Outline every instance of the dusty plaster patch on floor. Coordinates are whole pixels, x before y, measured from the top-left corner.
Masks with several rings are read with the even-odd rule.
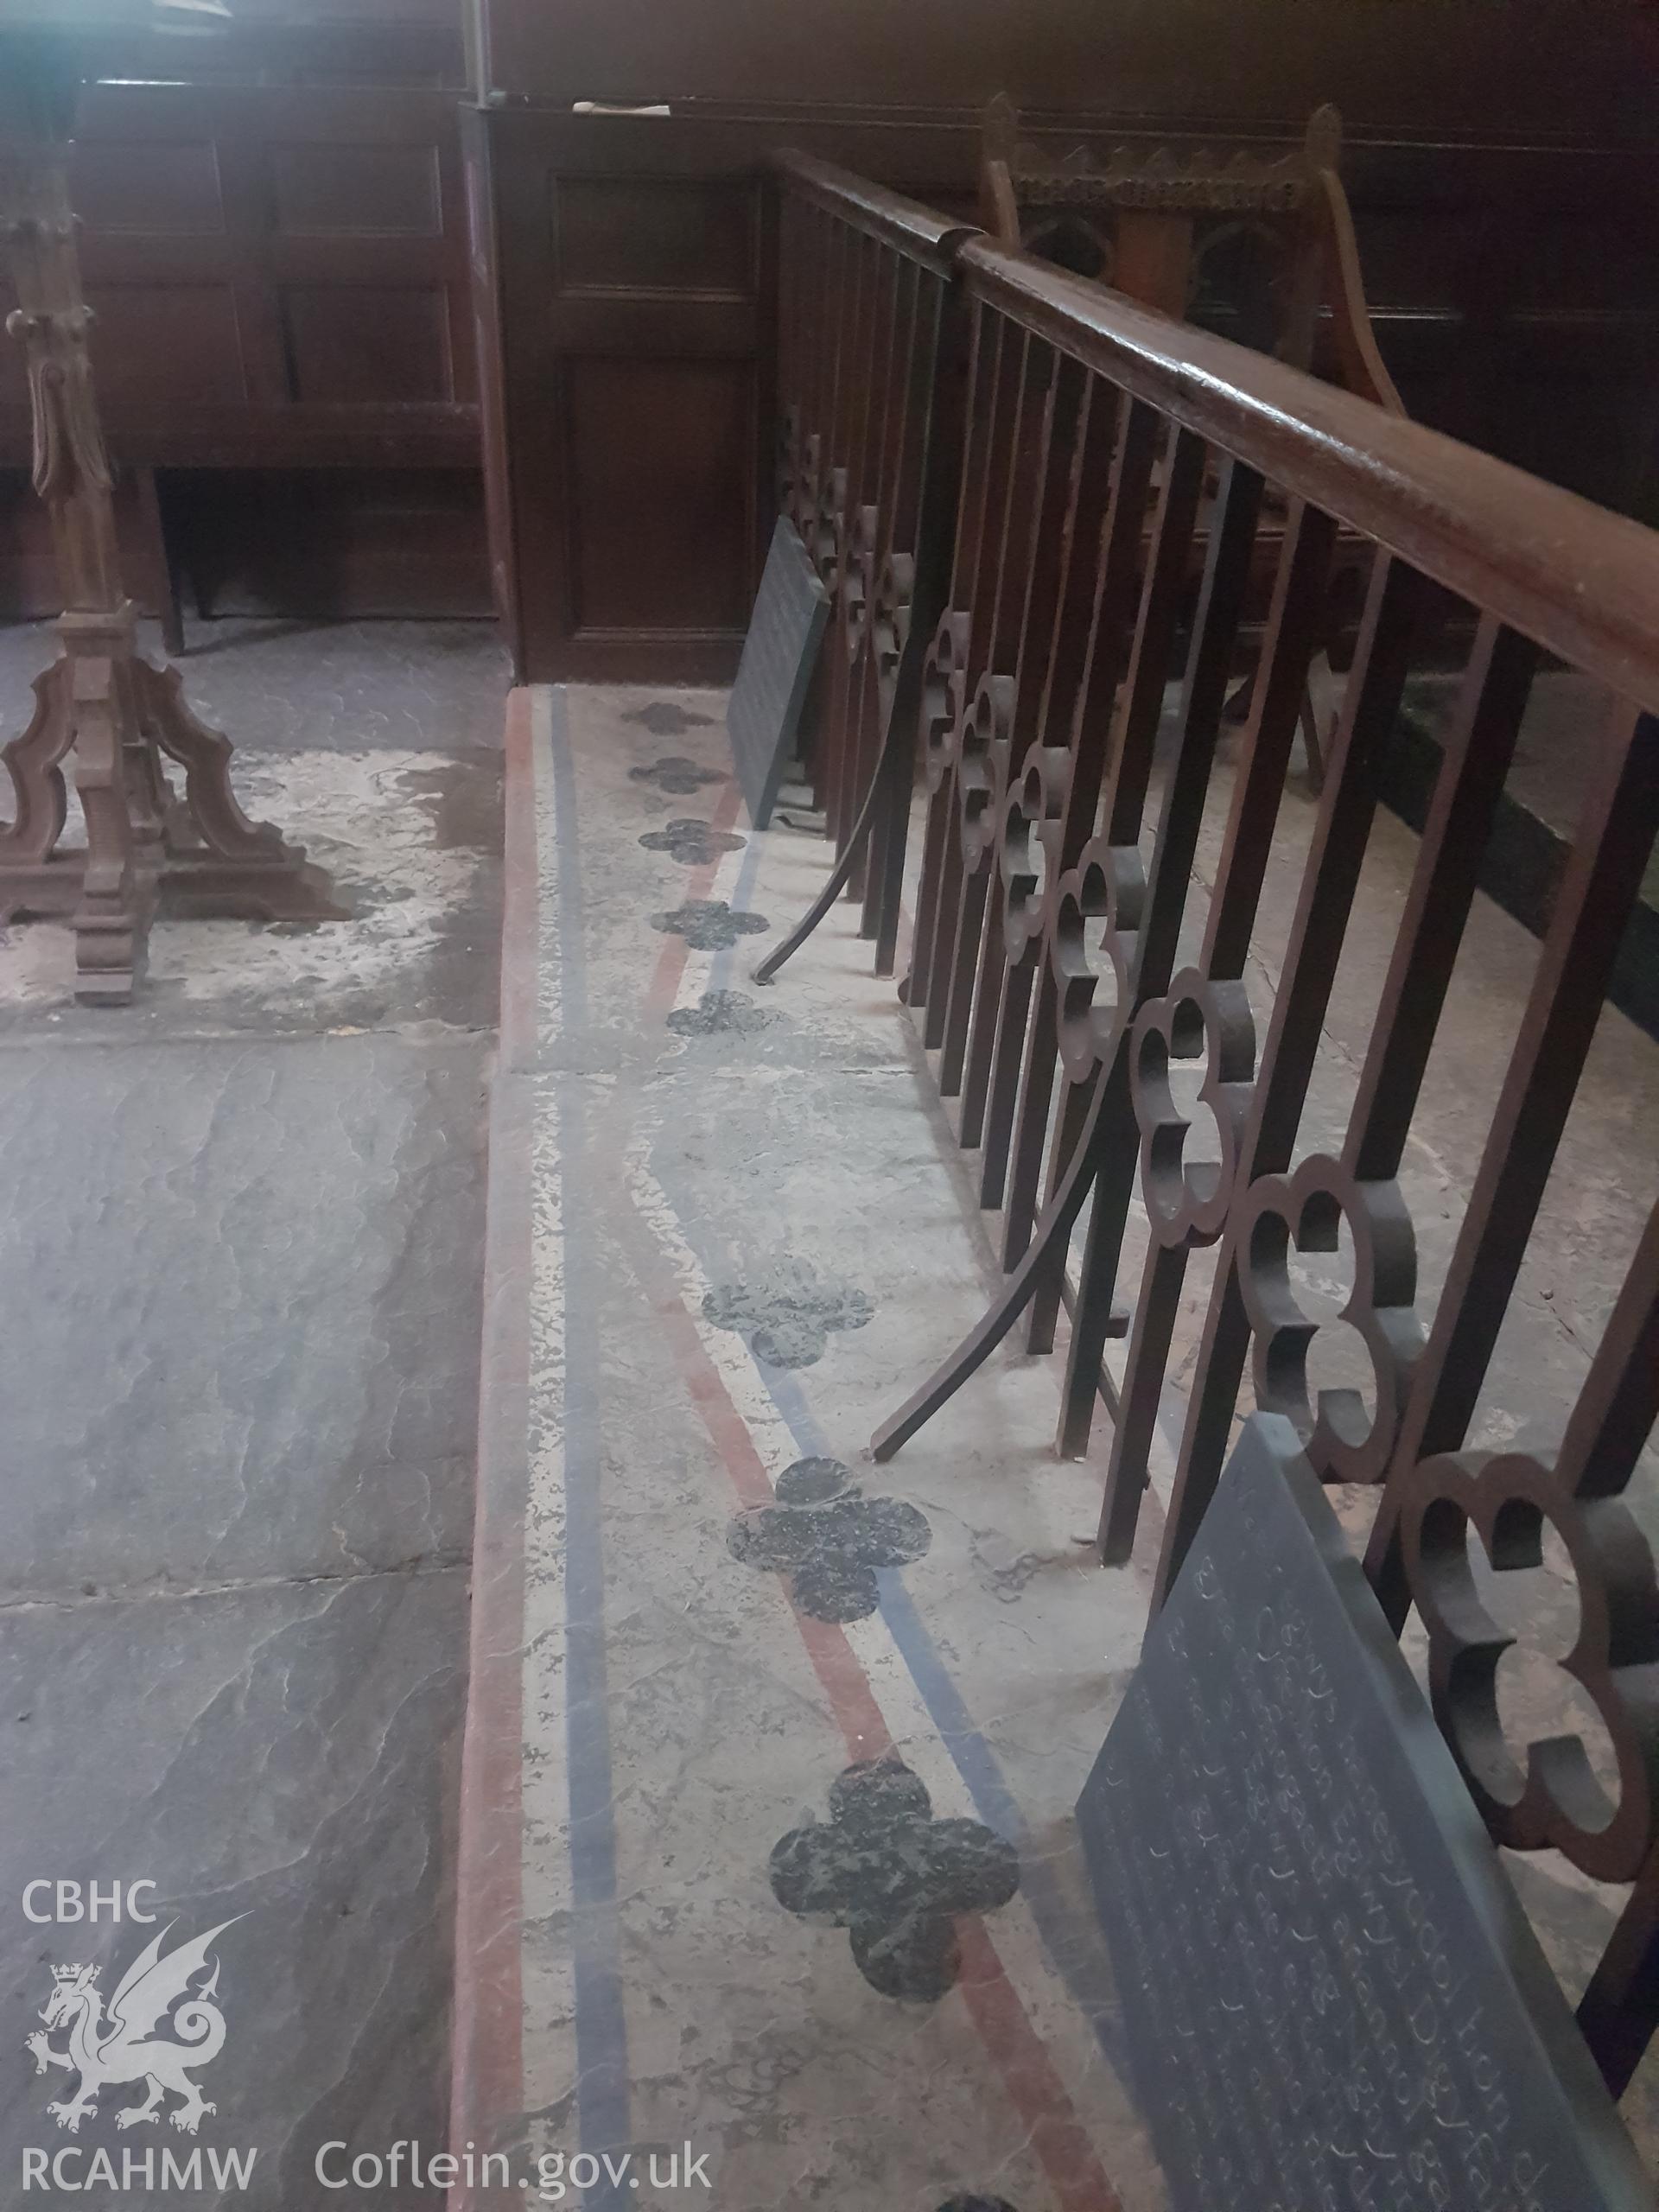
[[[238,753],[235,785],[245,810],[256,820],[272,820],[333,876],[353,917],[348,923],[303,925],[231,920],[157,919],[150,937],[147,995],[193,1004],[256,998],[273,1005],[337,1003],[340,1014],[364,1014],[396,983],[436,957],[446,926],[468,899],[486,855],[478,848],[441,841],[430,752],[383,750],[364,753],[312,751],[287,754]],[[0,931],[0,1008],[44,1007],[73,1000],[73,940],[67,924],[26,921]],[[83,842],[73,801],[66,845]]]

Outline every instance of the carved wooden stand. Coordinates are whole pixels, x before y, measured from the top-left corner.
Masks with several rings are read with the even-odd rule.
[[[328,878],[274,828],[245,817],[230,787],[231,743],[190,713],[176,670],[152,665],[137,652],[134,610],[121,585],[109,472],[86,344],[91,317],[83,300],[67,175],[67,143],[80,73],[71,36],[11,28],[0,15],[0,234],[18,304],[6,327],[25,349],[33,416],[33,486],[49,509],[65,609],[58,625],[63,655],[35,681],[36,708],[27,729],[0,750],[16,794],[12,822],[0,832],[0,923],[21,917],[72,916],[77,939],[77,997],[92,1004],[130,1001],[154,912],[290,920],[346,919]],[[86,827],[85,850],[60,849],[67,809],[64,763],[70,762]],[[164,755],[184,772],[183,796],[175,795],[161,763]]]

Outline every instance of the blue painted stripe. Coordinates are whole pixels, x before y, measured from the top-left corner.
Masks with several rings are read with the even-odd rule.
[[[586,1082],[569,1071],[572,1054],[555,1081],[563,1237],[566,1740],[569,1806],[578,2124],[581,2149],[592,2154],[620,2150],[630,2141],[629,2067],[617,1917],[616,1848],[607,1668],[598,1285],[594,1229],[589,1215]],[[588,1018],[583,906],[577,833],[576,785],[563,691],[550,695],[550,731],[558,875],[556,906],[560,929],[561,1036],[568,1041],[585,1028]],[[583,2194],[589,2212],[604,2212],[632,2200],[605,2180]]]
[[[1083,1897],[1072,1898],[1052,1871],[1051,1851],[1038,1847],[995,1753],[977,1727],[898,1569],[878,1570],[880,1616],[981,1820],[1015,1847],[1021,1863],[1021,1890],[1051,1964],[1081,2010],[1113,2068],[1126,2079],[1127,2059],[1103,1939],[1091,1910]],[[839,1457],[820,1428],[802,1388],[791,1372],[771,1368],[750,1351],[757,1373],[803,1456]],[[753,893],[761,855],[760,840],[752,836],[734,880],[731,906],[742,912]],[[734,952],[728,948],[711,962],[709,988],[728,988]],[[706,1274],[711,1272],[688,1206],[676,1205],[681,1227]]]

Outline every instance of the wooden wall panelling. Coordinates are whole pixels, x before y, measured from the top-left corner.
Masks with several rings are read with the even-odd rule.
[[[499,267],[497,205],[480,114],[467,107],[461,114],[461,143],[465,179],[468,253],[479,390],[481,456],[492,597],[518,680],[525,675],[525,658],[503,386],[502,301]]]
[[[340,516],[358,554],[337,565],[341,579],[364,582],[371,603],[385,604],[408,566],[393,517],[471,510],[465,527],[435,524],[432,547],[452,562],[452,612],[488,605],[476,482],[479,413],[471,276],[454,92],[420,87],[213,83],[96,85],[83,98],[73,184],[84,223],[82,262],[96,322],[92,349],[114,455],[127,468],[347,471],[365,493],[360,515],[341,508],[346,483],[311,493],[243,484],[267,525],[288,517],[300,545],[315,545],[323,513]],[[206,576],[226,573],[220,502],[180,480],[166,503],[187,532],[194,518],[213,536],[188,563]],[[10,346],[0,350],[0,464],[27,461],[29,426],[20,366]],[[407,611],[442,611],[428,557]],[[463,480],[423,499],[405,474],[435,469]],[[297,559],[277,564],[301,582],[320,573]]]
[[[1298,129],[1315,106],[1334,100],[1351,127],[1459,138],[1591,131],[1604,139],[1649,137],[1659,111],[1659,26],[1645,0],[1522,0],[1509,7],[1454,0],[1408,7],[1370,0],[1320,7],[1302,0],[1164,0],[1161,5],[1102,10],[1071,0],[911,0],[899,15],[891,0],[836,0],[810,10],[768,0],[701,0],[696,7],[627,0],[482,0],[488,84],[510,96],[632,103],[660,100],[879,108],[897,122],[907,108],[976,113],[992,93],[1005,90],[1027,115],[1094,108],[1150,124]]]
[[[167,483],[172,529],[196,604],[206,616],[246,615],[334,619],[344,614],[419,617],[488,616],[492,610],[484,513],[477,474],[456,469],[330,469],[172,471]]]
[[[478,173],[494,181],[504,469],[512,456],[504,545],[523,606],[523,665],[533,675],[729,674],[737,636],[708,626],[723,607],[744,607],[759,571],[752,561],[739,588],[732,548],[760,541],[745,512],[772,471],[767,290],[757,251],[747,295],[735,276],[739,254],[763,233],[768,196],[746,196],[771,152],[791,142],[943,209],[973,218],[978,118],[761,114],[652,118],[588,117],[521,105],[489,107],[470,118]],[[1622,149],[1530,143],[1452,145],[1350,134],[1344,161],[1378,340],[1414,416],[1613,505],[1648,514],[1659,404],[1659,195],[1646,154]],[[669,434],[675,416],[714,454],[737,432],[734,409],[748,391],[753,474],[724,486]],[[1183,133],[1083,116],[1038,126],[1063,150],[1082,135],[1148,151]],[[632,360],[632,404],[612,404],[605,363]],[[1300,123],[1258,143],[1274,147],[1300,138]],[[1596,241],[1615,229],[1617,252],[1599,253]]]
[[[535,118],[507,111],[480,119],[490,150],[503,330],[503,394],[525,665],[536,676],[718,680],[730,674],[748,617],[763,501],[771,498],[770,468],[760,466],[760,366],[770,324],[762,290],[764,192],[753,141],[702,124],[657,120],[612,129],[606,118]]]

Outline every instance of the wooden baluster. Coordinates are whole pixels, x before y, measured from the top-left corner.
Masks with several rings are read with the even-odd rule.
[[[1093,380],[1079,365],[1060,358],[1051,389],[1042,501],[1022,620],[1014,719],[1014,747],[998,819],[998,863],[1005,862],[1007,806],[1018,785],[1024,757],[1034,747],[1064,755],[1060,736],[1071,730],[1072,696],[1057,702],[1056,667],[1074,567],[1087,574],[1095,554],[1092,543],[1076,549],[1089,404]],[[1043,902],[1024,926],[1004,927],[1005,963],[982,1144],[980,1204],[988,1209],[1001,1204],[1026,1044],[1033,982],[1042,966],[1042,911],[1052,887],[1046,884]],[[1103,486],[1110,478],[1109,449],[1101,473]]]
[[[855,801],[861,702],[856,645],[861,634],[862,610],[857,603],[861,577],[857,543],[861,480],[865,460],[865,423],[870,402],[879,245],[862,232],[853,232],[856,281],[849,377],[844,397],[842,444],[835,505],[836,599],[830,633],[834,640],[833,663],[840,688],[839,749],[827,822],[837,861],[845,854]]]
[[[1091,377],[1087,389],[1068,531],[1068,563],[1064,593],[1058,599],[1041,717],[1045,730],[1067,733],[1070,762],[1058,868],[1072,866],[1092,827],[1108,724],[1099,715],[1081,711],[1103,600],[1132,593],[1158,420],[1152,410],[1136,407],[1104,380]],[[1004,1230],[1002,1267],[1011,1272],[1026,1253],[1036,1211],[1058,1052],[1058,988],[1051,957],[1040,960],[1037,998],[1020,1080]],[[1119,621],[1109,612],[1105,629],[1116,635]]]
[[[921,480],[930,395],[941,372],[938,359],[939,278],[915,264],[901,264],[891,397],[887,416],[887,437],[881,466],[880,502],[884,517],[883,537],[875,567],[878,577],[894,554],[916,554]],[[859,926],[860,938],[881,943],[893,872],[891,845],[906,831],[911,786],[906,779],[901,794],[893,772],[888,774],[889,787],[878,804],[871,826],[866,882]],[[891,702],[878,696],[877,750],[871,773],[883,774]],[[892,950],[885,969],[877,957],[876,975],[892,974]],[[913,760],[913,725],[906,741],[906,760]],[[891,916],[896,946],[897,906]]]
[[[938,369],[925,395],[913,583],[906,641],[896,675],[892,711],[895,737],[885,769],[889,786],[883,810],[887,824],[874,969],[878,976],[892,975],[895,963],[925,656],[950,600],[952,519],[960,506],[967,379],[967,317],[965,296],[957,287],[938,284],[932,294]],[[919,911],[914,947],[923,943]]]
[[[1580,1499],[1596,1500],[1621,1494],[1629,1484],[1659,1414],[1659,1205],[1654,1206],[1568,1426],[1557,1463],[1557,1473]],[[1578,2008],[1578,2021],[1614,2097],[1623,2095],[1659,2024],[1659,1846],[1649,1853]],[[1633,1595],[1640,1586],[1632,1573],[1632,1599],[1625,1617],[1626,1642],[1637,1622],[1653,1637],[1650,1559],[1646,1606]]]
[[[1257,1177],[1282,1173],[1288,1165],[1375,810],[1376,761],[1394,731],[1427,595],[1423,578],[1402,563],[1381,556],[1375,565],[1357,651],[1333,743],[1271,1022],[1227,1195],[1233,1206]],[[1156,1585],[1155,1603],[1161,1604],[1218,1479],[1234,1414],[1250,1332],[1241,1290],[1237,1253],[1230,1233],[1223,1245],[1197,1366]],[[1277,796],[1262,791],[1241,795],[1236,887],[1230,868],[1219,887],[1207,944],[1209,978],[1242,985],[1278,808]],[[1281,654],[1268,665],[1263,689],[1269,713],[1296,715],[1307,664],[1298,638],[1299,673]],[[1325,594],[1318,588],[1310,612],[1316,631]],[[1145,1463],[1125,1478],[1143,1479]],[[1115,1452],[1114,1478],[1122,1473]]]
[[[866,906],[876,918],[876,974],[891,974],[895,958],[913,759],[924,668],[944,607],[959,503],[962,429],[958,410],[963,371],[964,323],[962,293],[914,268],[912,294],[921,324],[905,371],[900,407],[893,410],[893,443],[900,443],[912,423],[914,458],[895,452],[893,465],[902,472],[897,491],[877,503],[891,518],[884,533],[868,528],[871,505],[861,509],[861,558],[869,640],[861,655],[862,678],[874,696],[872,723],[882,730],[880,757],[865,782],[864,795],[843,851],[804,918],[755,970],[755,981],[767,982],[812,932],[840,895],[867,841],[874,837],[872,868],[879,873]]]
[[[972,517],[973,532],[959,575],[963,589],[952,604],[968,616],[968,648],[963,676],[963,716],[971,709],[979,676],[984,668],[995,563],[995,537],[1005,507],[1010,442],[1006,429],[1024,355],[1023,336],[998,315],[984,317],[990,358],[984,382],[983,443],[974,458],[977,484]],[[962,741],[960,723],[951,767],[950,814],[946,823],[924,1041],[928,1047],[943,1049],[959,968],[956,954],[968,891],[959,828]]]
[[[1596,1027],[1614,963],[1646,870],[1659,821],[1659,720],[1621,702],[1595,760],[1539,961],[1423,1357],[1418,1364],[1395,1446],[1394,1471],[1458,1448],[1471,1421]],[[1389,1617],[1398,1628],[1408,1607],[1395,1520],[1386,1496],[1367,1553],[1366,1569]]]
[[[949,1358],[874,1434],[871,1451],[879,1463],[891,1458],[996,1348],[1031,1300],[1065,1244],[1099,1163],[1100,1142],[1109,1099],[1103,1070],[1095,1080],[1072,1082],[1062,1106],[1078,1116],[1065,1179],[1052,1191],[1033,1239],[1013,1271],[1002,1295]],[[1213,748],[1260,499],[1260,480],[1247,469],[1229,470],[1192,655],[1187,702],[1194,755],[1205,752],[1199,718],[1207,716],[1207,746]],[[1106,531],[1107,553],[1095,592],[1088,681],[1079,694],[1077,730],[1105,728],[1116,685],[1106,674],[1113,639],[1127,637],[1128,625],[1113,606],[1117,592],[1133,607],[1147,479],[1160,426],[1154,412],[1141,430],[1132,408],[1126,416],[1118,479],[1122,487]],[[1160,872],[1177,901],[1185,895],[1185,865]],[[1319,550],[1319,518],[1310,518],[1304,562],[1312,566]],[[1116,582],[1109,572],[1123,533],[1133,550]],[[1090,797],[1077,817],[1092,830],[1096,798]],[[1200,810],[1207,764],[1195,798],[1184,805],[1187,814]],[[1154,929],[1154,942],[1173,946],[1168,923]],[[1092,652],[1103,630],[1109,647],[1105,664]],[[1169,836],[1167,853],[1182,855],[1181,834]],[[1288,746],[1297,704],[1294,698],[1282,743]],[[1271,694],[1271,685],[1260,687],[1257,712]],[[1100,698],[1090,711],[1090,685],[1098,681]],[[1180,792],[1184,773],[1178,764],[1174,788]],[[1300,513],[1294,517],[1293,538],[1302,530]],[[1182,831],[1195,841],[1195,820]],[[1299,601],[1306,587],[1300,582],[1292,600]]]
[[[1042,590],[1046,607],[1052,606],[1058,575],[1060,524],[1070,483],[1069,448],[1075,419],[1075,396],[1057,424],[1057,362],[1051,350],[1032,340],[1017,434],[1019,441],[999,584],[992,666],[1013,670],[1010,719],[988,762],[994,797],[986,831],[987,906],[969,1041],[957,1136],[964,1149],[977,1147],[982,1141],[994,1052],[1008,972],[1005,940],[1006,885],[998,861],[999,815],[1005,796],[1016,784],[1036,732],[1049,623],[1031,626],[1033,590]],[[1021,712],[1021,686],[1027,702]]]
[[[1100,602],[1085,688],[1063,850],[1063,868],[1074,868],[1096,830],[1103,785],[1109,769],[1114,789],[1123,778],[1130,698],[1141,696],[1124,794],[1138,815],[1144,796],[1176,620],[1186,591],[1192,538],[1202,480],[1202,443],[1182,433],[1173,435],[1154,411],[1137,404],[1125,442],[1145,441],[1136,452],[1140,517],[1114,507],[1114,530],[1136,532],[1133,569],[1122,547]],[[1031,1306],[1027,1349],[1044,1352],[1053,1348],[1065,1276],[1065,1253],[1052,1254]],[[1051,1190],[1058,1187],[1070,1169],[1083,1120],[1082,1100],[1064,1101],[1049,1163]],[[1153,464],[1166,444],[1164,479],[1159,493],[1150,560],[1143,560],[1141,543]]]
[[[843,298],[842,340],[838,355],[832,459],[823,512],[825,549],[831,593],[828,690],[830,753],[826,824],[839,857],[848,824],[849,799],[847,787],[852,743],[853,701],[847,645],[849,563],[855,505],[854,473],[859,456],[860,423],[868,391],[868,354],[873,302],[870,263],[876,246],[861,231],[846,227],[847,289]]]
[[[1241,975],[1268,861],[1309,660],[1319,645],[1334,529],[1327,518],[1295,502],[1287,518],[1258,679],[1255,683],[1199,969],[1205,979],[1233,982]],[[1128,1557],[1186,1265],[1187,1227],[1181,1224],[1168,1243],[1160,1240],[1157,1212],[1148,1205],[1154,1227],[1140,1294],[1134,1306],[1129,1353],[1107,1482],[1101,1529],[1102,1557],[1111,1564]],[[1254,526],[1260,507],[1260,491],[1248,473],[1234,473],[1232,492]],[[1195,842],[1204,793],[1187,785],[1184,834]],[[1215,741],[1214,726],[1200,726],[1197,734],[1206,782]],[[1180,910],[1166,912],[1161,949],[1171,951]],[[1167,883],[1173,848],[1160,849],[1160,889]],[[1230,656],[1236,621],[1215,634]],[[1139,1051],[1139,1020],[1128,1037],[1128,1056]],[[1235,560],[1249,550],[1235,537],[1231,548]],[[1212,658],[1204,670],[1212,685],[1218,674]]]
[[[932,786],[925,828],[910,971],[900,995],[911,1007],[930,1010],[940,995],[935,957],[954,806],[954,762],[938,774],[930,760],[928,774]],[[1000,325],[974,302],[969,306],[968,364],[960,441],[963,456],[948,607],[953,615],[963,610],[969,569],[968,550],[979,501],[982,455],[984,383],[991,367],[988,348]],[[923,691],[922,715],[930,724],[942,721],[947,686],[936,671]],[[929,640],[930,658],[936,652],[937,639]]]
[[[969,1025],[982,947],[991,871],[988,847],[982,844],[971,857],[963,834],[966,820],[971,748],[988,747],[995,715],[978,696],[983,677],[1012,675],[1004,656],[1012,651],[1001,616],[1010,540],[1021,500],[1021,464],[1026,453],[1027,394],[1033,342],[1027,331],[1011,326],[1005,340],[1004,369],[991,449],[992,477],[972,606],[973,681],[967,697],[973,702],[972,720],[965,721],[958,761],[958,842],[962,845],[960,892],[952,938],[949,986],[938,1075],[941,1097],[955,1097],[962,1088]]]
[[[1126,854],[1138,844],[1180,614],[1185,593],[1207,454],[1202,440],[1178,430],[1166,448],[1155,532],[1116,721],[1103,834],[1108,848]],[[1134,1173],[1134,1115],[1128,1090],[1128,1018],[1124,1011],[1107,1079],[1111,1093],[1071,1332],[1056,1445],[1062,1457],[1080,1457],[1086,1449],[1095,1395],[1098,1386]],[[1124,961],[1133,985],[1138,982],[1138,955]]]
[[[900,258],[885,245],[878,249],[872,390],[863,426],[858,490],[854,508],[859,594],[858,645],[853,673],[856,709],[847,804],[854,821],[861,821],[874,770],[881,732],[881,710],[875,671],[872,622],[883,556],[890,539],[891,518],[887,510],[888,454],[894,416],[901,404],[896,350],[909,340],[902,314],[905,290]],[[853,855],[847,893],[862,905],[868,883],[870,842],[867,833],[854,837],[851,820],[842,843],[851,843]]]

